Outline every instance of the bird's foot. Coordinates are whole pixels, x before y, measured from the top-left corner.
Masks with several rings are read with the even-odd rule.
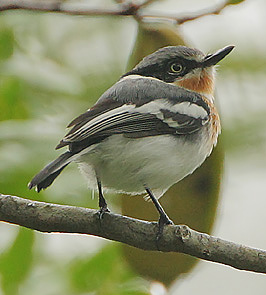
[[[107,206],[107,205],[106,203],[103,207],[102,205],[98,211],[99,218],[100,222],[102,221],[103,217],[104,214],[110,212],[110,211]]]
[[[99,206],[100,208],[98,212],[100,224],[101,224],[102,218],[103,220],[103,215],[106,213],[110,212],[110,211],[107,206],[107,203],[105,199],[102,191],[102,187],[101,183],[99,179],[97,179],[97,182],[99,194]]]
[[[160,251],[159,244],[161,238],[162,238],[164,227],[168,225],[174,225],[173,221],[165,214],[161,214],[157,224],[158,224],[158,230],[156,236],[156,245],[158,250]]]
[[[159,247],[159,243],[163,233],[164,226],[166,225],[170,225],[174,224],[171,220],[167,215],[157,199],[155,197],[151,191],[148,187],[145,187],[146,190],[150,198],[154,204],[156,208],[159,213],[160,217],[158,223],[157,221],[158,227],[158,231],[156,237],[156,245],[158,250],[160,251]]]

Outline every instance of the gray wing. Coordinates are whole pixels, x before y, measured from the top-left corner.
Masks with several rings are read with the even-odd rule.
[[[191,102],[196,101],[195,97],[186,91],[185,96],[183,90],[176,93],[176,100],[173,95],[167,98],[159,97],[163,95],[158,89],[158,85],[149,86],[150,89],[149,96],[142,92],[148,88],[135,82],[133,86],[130,80],[123,82],[118,82],[104,94],[92,108],[72,121],[68,127],[73,127],[61,141],[57,147],[58,148],[68,145],[71,152],[78,152],[91,145],[97,143],[114,134],[122,134],[128,137],[136,138],[166,134],[184,135],[193,133],[200,129],[208,120],[208,110],[202,106],[202,97],[200,101],[197,95],[196,99],[201,103]],[[138,79],[141,80],[149,80],[147,79]]]

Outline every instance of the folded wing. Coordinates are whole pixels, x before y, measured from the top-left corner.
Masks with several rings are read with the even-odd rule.
[[[117,134],[122,134],[127,137],[138,138],[149,136],[155,136],[165,134],[170,134],[178,136],[190,134],[199,130],[208,120],[208,116],[206,111],[200,107],[202,114],[195,116],[190,112],[184,113],[184,107],[181,102],[179,112],[177,105],[174,105],[166,100],[155,100],[145,105],[139,106],[132,104],[128,104],[120,103],[118,106],[116,101],[113,101],[113,109],[111,101],[108,103],[110,108],[107,110],[103,110],[104,105],[95,105],[94,108],[88,111],[77,118],[69,125],[73,128],[68,133],[61,141],[57,147],[58,148],[68,145],[71,152],[78,152],[86,148],[91,145],[99,142],[110,136]],[[189,102],[188,110],[194,106],[189,107]]]

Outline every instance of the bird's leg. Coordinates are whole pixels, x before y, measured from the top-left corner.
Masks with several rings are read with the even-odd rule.
[[[149,188],[145,187],[145,189],[156,208],[159,213],[160,216],[158,222],[158,227],[159,227],[156,239],[157,246],[158,248],[158,243],[162,235],[164,226],[166,225],[173,224],[173,223],[166,213],[163,208],[153,194]]]
[[[103,214],[107,212],[110,212],[107,206],[106,200],[105,199],[103,195],[101,182],[97,177],[97,183],[99,195],[99,208],[100,206],[99,213],[100,219],[102,219]]]

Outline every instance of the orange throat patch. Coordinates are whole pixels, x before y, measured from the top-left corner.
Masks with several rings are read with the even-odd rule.
[[[197,77],[186,78],[181,80],[177,80],[177,81],[173,83],[176,84],[176,85],[193,91],[205,94],[213,94],[214,90],[214,80],[212,76],[204,71],[202,71],[201,75]]]

